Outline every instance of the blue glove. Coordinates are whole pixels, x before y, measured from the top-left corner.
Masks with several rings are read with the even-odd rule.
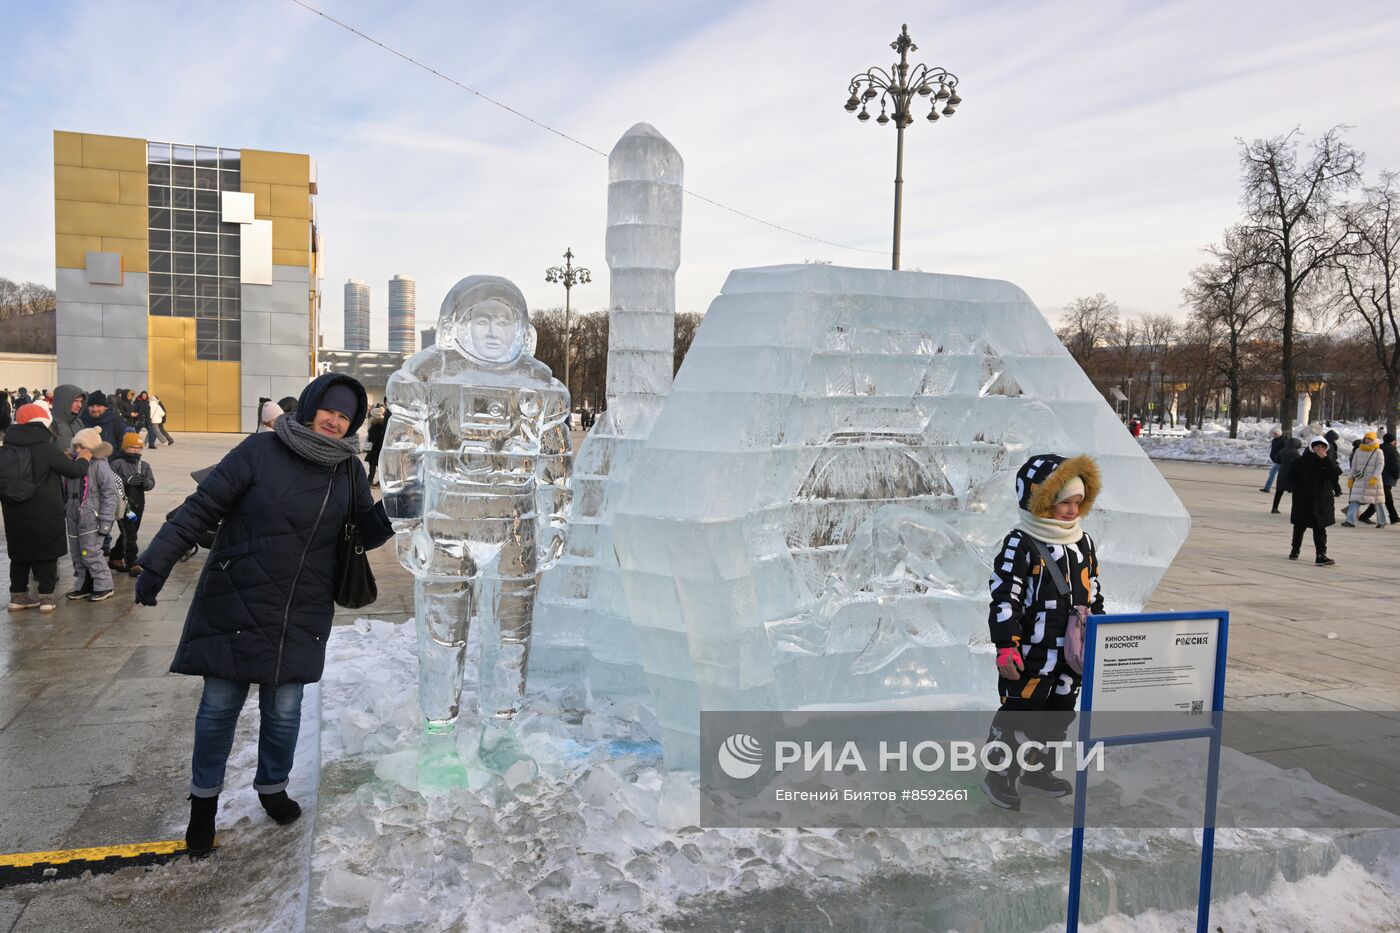
[[[137,578],[135,586],[135,602],[140,605],[151,606],[157,606],[157,596],[165,582],[165,578],[149,570],[144,570]]]

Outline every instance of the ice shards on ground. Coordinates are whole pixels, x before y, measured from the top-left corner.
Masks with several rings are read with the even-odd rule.
[[[1061,907],[1060,878],[1046,875],[1046,866],[1062,865],[1069,831],[1053,829],[906,830],[844,829],[799,830],[711,829],[699,827],[699,791],[694,772],[668,770],[655,743],[646,740],[626,711],[605,701],[578,722],[562,718],[555,690],[534,691],[517,717],[518,737],[538,763],[539,775],[514,786],[471,763],[469,721],[456,734],[472,776],[470,784],[427,795],[373,776],[378,765],[403,753],[417,754],[421,735],[415,711],[416,658],[413,626],[363,621],[333,630],[322,687],[322,766],[308,929],[354,928],[357,921],[372,929],[547,931],[567,920],[625,930],[656,930],[667,915],[685,914],[698,926],[732,925],[731,899],[797,889],[837,910],[892,877],[916,878],[915,903],[938,905],[995,876],[998,885],[978,894],[976,909],[1016,911],[1024,924],[1027,903],[1043,904],[1047,924]],[[1100,829],[1086,839],[1089,858],[1112,861],[1118,887],[1137,904],[1194,903],[1198,832]],[[1230,865],[1229,889],[1262,893],[1274,872],[1285,866],[1291,878],[1330,870],[1349,836],[1297,830],[1221,830],[1217,832],[1217,865]],[[1241,803],[1262,813],[1297,800],[1326,813],[1360,805],[1300,775],[1231,754],[1222,767],[1252,769],[1260,796]],[[1164,788],[1186,779],[1169,755],[1161,763]],[[1347,890],[1364,890],[1375,878],[1358,870]],[[352,723],[362,751],[350,752],[346,724]],[[1017,896],[1041,885],[1028,901]]]

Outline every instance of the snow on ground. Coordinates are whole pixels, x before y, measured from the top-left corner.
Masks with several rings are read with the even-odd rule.
[[[1152,459],[1214,462],[1271,467],[1269,458],[1271,431],[1280,426],[1276,421],[1245,419],[1240,423],[1236,439],[1229,438],[1228,422],[1208,421],[1200,429],[1169,428],[1151,435],[1143,434],[1138,440]],[[1341,435],[1341,461],[1344,467],[1350,455],[1351,442],[1362,437],[1367,431],[1375,430],[1378,436],[1384,432],[1384,425],[1358,423],[1332,422],[1331,427]],[[1296,427],[1296,433],[1306,445],[1309,437],[1326,433],[1327,425],[1315,424]]]
[[[1267,891],[1260,895],[1243,894],[1212,904],[1209,920],[1211,930],[1236,931],[1269,931],[1273,933],[1377,933],[1400,930],[1400,889],[1394,884],[1400,871],[1400,861],[1388,860],[1373,874],[1351,858],[1343,858],[1331,872],[1288,882],[1277,876]],[[1119,913],[1096,923],[1081,924],[1084,933],[1179,933],[1197,929],[1196,910],[1165,912],[1153,909],[1131,917]],[[1063,922],[1045,927],[1040,933],[1055,933],[1064,929]]]
[[[537,764],[495,774],[478,760],[476,716],[464,712],[454,738],[468,777],[454,786],[425,786],[419,763],[425,747],[417,708],[414,626],[362,619],[332,632],[322,688],[322,773],[308,926],[313,929],[547,930],[558,926],[651,931],[678,917],[722,921],[726,902],[773,893],[768,904],[780,904],[796,890],[804,898],[861,899],[863,886],[897,874],[927,879],[919,897],[955,897],[984,877],[1035,886],[1045,866],[1062,864],[1070,836],[1067,829],[1008,827],[996,829],[720,829],[699,827],[697,775],[666,770],[658,745],[641,734],[630,711],[611,707],[571,716],[558,691],[536,683],[516,719],[516,735]],[[1112,855],[1121,877],[1154,873],[1196,855],[1198,831],[1101,829],[1089,835],[1088,856]],[[1373,904],[1384,917],[1400,916],[1394,884],[1345,865],[1322,883],[1286,886],[1286,896],[1262,898],[1278,916],[1317,916],[1321,901]],[[1327,833],[1298,830],[1221,830],[1217,850],[1262,859],[1256,866],[1275,866],[1278,859],[1313,858],[1303,875],[1330,869],[1334,859],[1317,860],[1316,853],[1334,845]],[[1142,925],[1137,918],[1110,918],[1099,928],[1107,932],[1184,928],[1179,915],[1163,913]],[[1221,904],[1222,916],[1249,917],[1254,899],[1236,898]],[[1025,909],[1015,893],[975,901],[977,917],[1010,898],[1017,913]],[[1328,930],[1384,929],[1331,924]],[[1322,928],[1279,924],[1280,931]],[[1283,790],[1292,796],[1301,777]],[[1259,928],[1249,922],[1225,929]]]

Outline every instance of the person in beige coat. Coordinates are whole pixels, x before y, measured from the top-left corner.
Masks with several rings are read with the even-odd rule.
[[[1349,481],[1350,494],[1345,518],[1341,527],[1355,527],[1358,510],[1364,505],[1383,506],[1385,499],[1382,481],[1385,459],[1375,432],[1370,430],[1364,436],[1361,443],[1353,453],[1350,464]],[[1377,511],[1376,528],[1385,527],[1387,515],[1381,507]]]

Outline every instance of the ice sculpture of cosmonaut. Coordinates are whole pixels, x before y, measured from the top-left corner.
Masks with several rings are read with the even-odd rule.
[[[442,303],[435,344],[414,355],[389,379],[386,396],[390,413],[381,460],[383,499],[395,527],[399,561],[414,574],[419,663],[419,703],[429,731],[450,731],[458,716],[469,627],[475,615],[481,640],[479,700],[483,721],[509,719],[523,696],[537,578],[562,549],[570,496],[569,394],[546,366],[530,356],[530,328],[525,298],[512,282],[495,276],[471,276],[454,285]]]

